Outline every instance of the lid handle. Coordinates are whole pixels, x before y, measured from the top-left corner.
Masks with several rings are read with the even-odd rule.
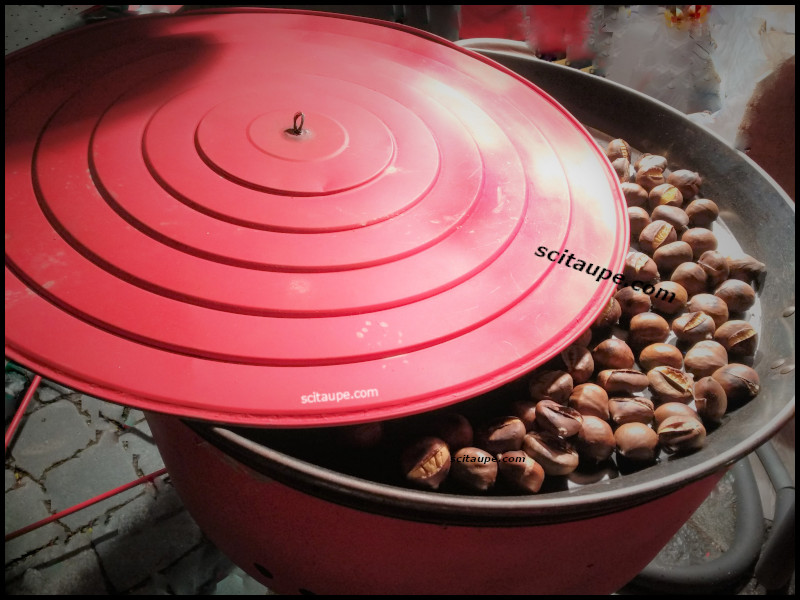
[[[287,134],[298,136],[303,134],[303,128],[305,117],[303,112],[297,112],[293,118],[293,126],[290,128],[285,130]]]

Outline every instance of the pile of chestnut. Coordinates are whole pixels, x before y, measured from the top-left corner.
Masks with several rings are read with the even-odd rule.
[[[528,382],[528,397],[516,399],[505,414],[474,425],[460,414],[444,415],[426,435],[407,444],[400,459],[403,476],[410,485],[426,489],[460,490],[467,493],[485,493],[502,481],[502,489],[536,494],[546,478],[568,475],[576,470],[625,465],[640,468],[654,464],[660,453],[690,453],[705,445],[706,429],[717,427],[727,411],[752,399],[759,393],[759,375],[746,363],[755,352],[759,335],[744,316],[757,300],[753,285],[764,275],[765,265],[748,255],[728,257],[718,251],[717,238],[710,228],[720,213],[715,201],[700,197],[702,176],[685,168],[670,171],[666,158],[644,153],[633,163],[631,147],[620,138],[609,142],[606,152],[619,177],[628,207],[632,244],[624,266],[625,280],[653,284],[649,294],[629,286],[620,288],[591,327],[555,360],[534,371]]]

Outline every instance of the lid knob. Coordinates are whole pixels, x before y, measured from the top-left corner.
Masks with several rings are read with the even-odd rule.
[[[304,133],[303,128],[305,117],[303,112],[297,112],[293,118],[293,126],[285,130],[286,133],[291,135],[298,136],[302,135]]]

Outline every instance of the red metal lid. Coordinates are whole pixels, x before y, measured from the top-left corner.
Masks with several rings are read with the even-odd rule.
[[[613,282],[573,269],[578,259],[617,273],[623,263],[628,234],[623,198],[610,164],[588,134],[565,110],[534,86],[492,62],[425,33],[376,21],[314,13],[241,10],[121,20],[63,35],[9,57],[6,66],[6,355],[82,391],[140,408],[230,423],[291,426],[350,423],[401,416],[450,404],[514,380],[560,351],[590,325],[613,291]],[[572,268],[547,259],[540,247],[575,255]]]

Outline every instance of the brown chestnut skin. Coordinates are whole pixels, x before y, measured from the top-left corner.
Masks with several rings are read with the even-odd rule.
[[[491,421],[480,431],[476,437],[476,445],[493,455],[514,450],[519,450],[522,446],[522,440],[527,432],[524,423],[516,417],[509,416],[496,418]]]
[[[577,468],[579,461],[579,456],[573,445],[559,437],[545,432],[532,431],[526,435],[523,444],[524,452],[542,466],[546,475],[567,475]]]
[[[705,428],[699,419],[679,415],[669,417],[660,424],[657,431],[659,443],[662,447],[672,452],[685,453],[697,450],[705,445],[706,434]]]
[[[585,383],[575,387],[570,397],[568,406],[576,410],[585,417],[592,416],[605,420],[610,418],[608,403],[609,399],[607,392],[597,384],[591,383]]]
[[[562,404],[566,404],[573,389],[573,381],[571,376],[564,371],[559,370],[551,371],[543,371],[536,373],[530,381],[529,388],[532,399],[537,401],[547,398],[554,400]]]
[[[659,366],[648,371],[647,375],[649,382],[649,387],[654,399],[660,402],[681,402],[688,403],[693,400],[693,376],[668,366]]]
[[[671,281],[663,281],[655,284],[655,290],[651,297],[653,309],[661,313],[671,315],[681,311],[687,303],[688,297],[687,291],[678,283]]]
[[[702,198],[691,201],[688,205],[685,210],[691,226],[708,228],[719,216],[719,209],[716,203],[709,199]]]
[[[638,240],[639,235],[646,226],[650,224],[651,220],[646,210],[640,207],[633,206],[628,208],[628,214],[630,226],[630,234],[632,240]]]
[[[680,169],[671,172],[666,181],[677,188],[685,199],[692,199],[698,194],[700,185],[702,184],[702,179],[698,173],[685,169]]]
[[[648,168],[640,168],[637,172],[635,178],[635,182],[649,192],[651,190],[657,186],[666,183],[666,179],[664,175],[663,170],[656,167],[650,167]]]
[[[619,158],[612,161],[612,166],[614,169],[620,182],[620,183],[624,183],[629,182],[630,178],[630,171],[631,167],[630,163],[627,159],[623,158]]]
[[[691,262],[693,258],[692,248],[685,242],[678,241],[660,247],[654,252],[653,257],[660,273],[666,276],[671,273],[680,265],[687,262]]]
[[[645,283],[657,282],[660,278],[658,268],[654,260],[645,253],[633,251],[627,254],[623,268],[623,276],[625,281],[631,283],[635,281],[639,281]]]
[[[498,464],[494,457],[486,451],[473,447],[464,447],[457,451],[453,457],[450,472],[451,478],[469,490],[477,492],[487,492],[495,483],[498,471]]]
[[[688,230],[682,234],[680,239],[688,244],[692,247],[694,260],[697,260],[704,252],[717,250],[718,242],[716,236],[708,229],[696,227]]]
[[[659,206],[664,205],[679,207],[683,206],[683,197],[678,188],[668,183],[664,183],[654,187],[649,191],[648,202],[651,211]]]
[[[536,424],[539,430],[555,434],[560,437],[568,438],[574,436],[580,431],[583,421],[582,415],[576,410],[562,405],[550,400],[545,399],[536,404]]]
[[[679,349],[670,344],[662,343],[657,343],[646,346],[641,352],[639,358],[639,364],[646,372],[658,366],[669,366],[678,369],[683,368],[683,356]]]
[[[697,419],[699,418],[698,413],[688,405],[680,402],[667,402],[660,405],[656,408],[654,413],[656,426],[660,425],[666,418],[674,416],[682,416]]]
[[[605,421],[597,417],[589,416],[584,418],[583,426],[581,430],[575,438],[575,447],[579,455],[580,459],[593,463],[598,463],[607,460],[614,452],[616,444],[613,432],[609,424]]]
[[[634,356],[630,347],[622,340],[614,338],[610,338],[599,343],[592,351],[592,355],[596,367],[599,371],[609,369],[621,369],[632,368],[634,364]]]
[[[705,270],[699,264],[692,262],[686,262],[677,266],[671,275],[670,280],[682,285],[690,298],[698,294],[704,293],[707,289],[708,285],[708,276]]]
[[[622,313],[622,318],[629,319],[638,314],[649,311],[651,307],[651,303],[650,296],[642,291],[629,286],[621,289],[614,295],[620,306]]]
[[[712,318],[717,328],[727,321],[728,321],[729,315],[727,304],[720,298],[711,294],[704,293],[698,294],[692,297],[687,304],[687,310],[691,312],[703,312]]]
[[[696,263],[706,272],[707,276],[708,284],[713,290],[729,277],[729,268],[727,259],[721,253],[714,250],[710,250],[701,254]]]
[[[739,405],[750,400],[759,394],[760,388],[760,381],[758,375],[755,370],[748,366],[737,363],[731,363],[716,370],[712,375],[713,379],[717,381],[722,387],[725,392],[729,405]]]
[[[740,320],[736,320],[726,322],[717,329],[714,334],[714,340],[721,344],[725,348],[729,355],[738,357],[745,356],[751,356],[755,354],[758,341],[758,336],[754,328],[749,322]]]
[[[416,486],[429,489],[437,489],[447,476],[451,467],[451,456],[446,443],[441,439],[433,437],[425,437],[413,443],[404,450],[401,457],[401,467],[407,481]]]
[[[647,204],[648,198],[648,192],[638,184],[630,182],[621,183],[621,188],[625,197],[626,201],[628,207],[643,207]]]
[[[646,374],[634,369],[613,369],[601,371],[597,377],[597,383],[611,396],[618,395],[629,396],[642,391],[647,388],[649,382]]]
[[[527,493],[537,493],[541,488],[545,478],[545,471],[541,465],[523,451],[513,451],[499,455],[497,464],[502,478],[518,490]]]
[[[531,400],[518,400],[512,403],[511,408],[512,415],[519,419],[524,425],[527,432],[533,429],[535,424],[535,407],[538,402]]]
[[[720,383],[710,376],[699,379],[695,385],[695,403],[698,415],[706,422],[717,423],[721,420],[727,409],[727,397],[723,388]]]
[[[663,220],[671,224],[675,227],[677,233],[680,235],[688,229],[689,221],[688,217],[682,209],[676,206],[663,204],[654,208],[651,214],[651,220]]]
[[[644,153],[635,161],[634,166],[635,170],[638,171],[644,169],[656,168],[663,172],[668,167],[667,159],[663,156]]]
[[[647,225],[641,233],[639,237],[639,247],[646,253],[652,256],[655,251],[662,246],[677,241],[678,237],[674,226],[662,220],[656,220]]]
[[[738,258],[733,258],[729,257],[725,260],[728,267],[730,278],[743,281],[749,284],[759,281],[762,276],[766,273],[766,265],[748,255]]]
[[[651,312],[638,314],[631,318],[629,328],[629,340],[632,346],[641,348],[651,344],[665,342],[669,335],[670,331],[669,325],[663,317]]]
[[[716,326],[712,318],[708,315],[702,312],[688,312],[676,318],[672,324],[672,329],[676,336],[680,341],[693,344],[706,339],[711,339],[714,333]]]
[[[658,443],[658,436],[656,432],[645,424],[639,423],[627,423],[622,425],[616,430],[614,435],[618,453],[631,461],[642,462],[651,462],[655,460]]]
[[[617,138],[609,142],[606,149],[606,154],[610,161],[613,161],[620,158],[630,161],[631,157],[631,149],[629,144],[624,139]]]
[[[598,316],[593,324],[593,327],[601,329],[608,328],[618,323],[622,313],[619,303],[612,297]]]
[[[686,352],[684,359],[684,366],[687,372],[691,373],[697,379],[703,378],[711,375],[718,369],[728,364],[728,357],[727,352],[723,346],[717,342],[712,340],[705,340],[697,343]]]
[[[652,422],[654,417],[654,407],[653,403],[650,399],[643,397],[613,397],[609,399],[609,409],[612,420],[618,425],[634,422],[648,424]]]
[[[560,353],[560,359],[564,366],[566,372],[569,373],[573,380],[573,386],[587,382],[591,377],[594,371],[595,366],[592,354],[586,347],[574,344]]]
[[[587,347],[591,343],[592,335],[591,328],[583,332],[572,344],[578,346]]]
[[[750,309],[755,303],[756,297],[754,289],[746,282],[735,279],[729,279],[721,284],[715,291],[714,294],[722,299],[726,302],[730,313],[741,313]]]

